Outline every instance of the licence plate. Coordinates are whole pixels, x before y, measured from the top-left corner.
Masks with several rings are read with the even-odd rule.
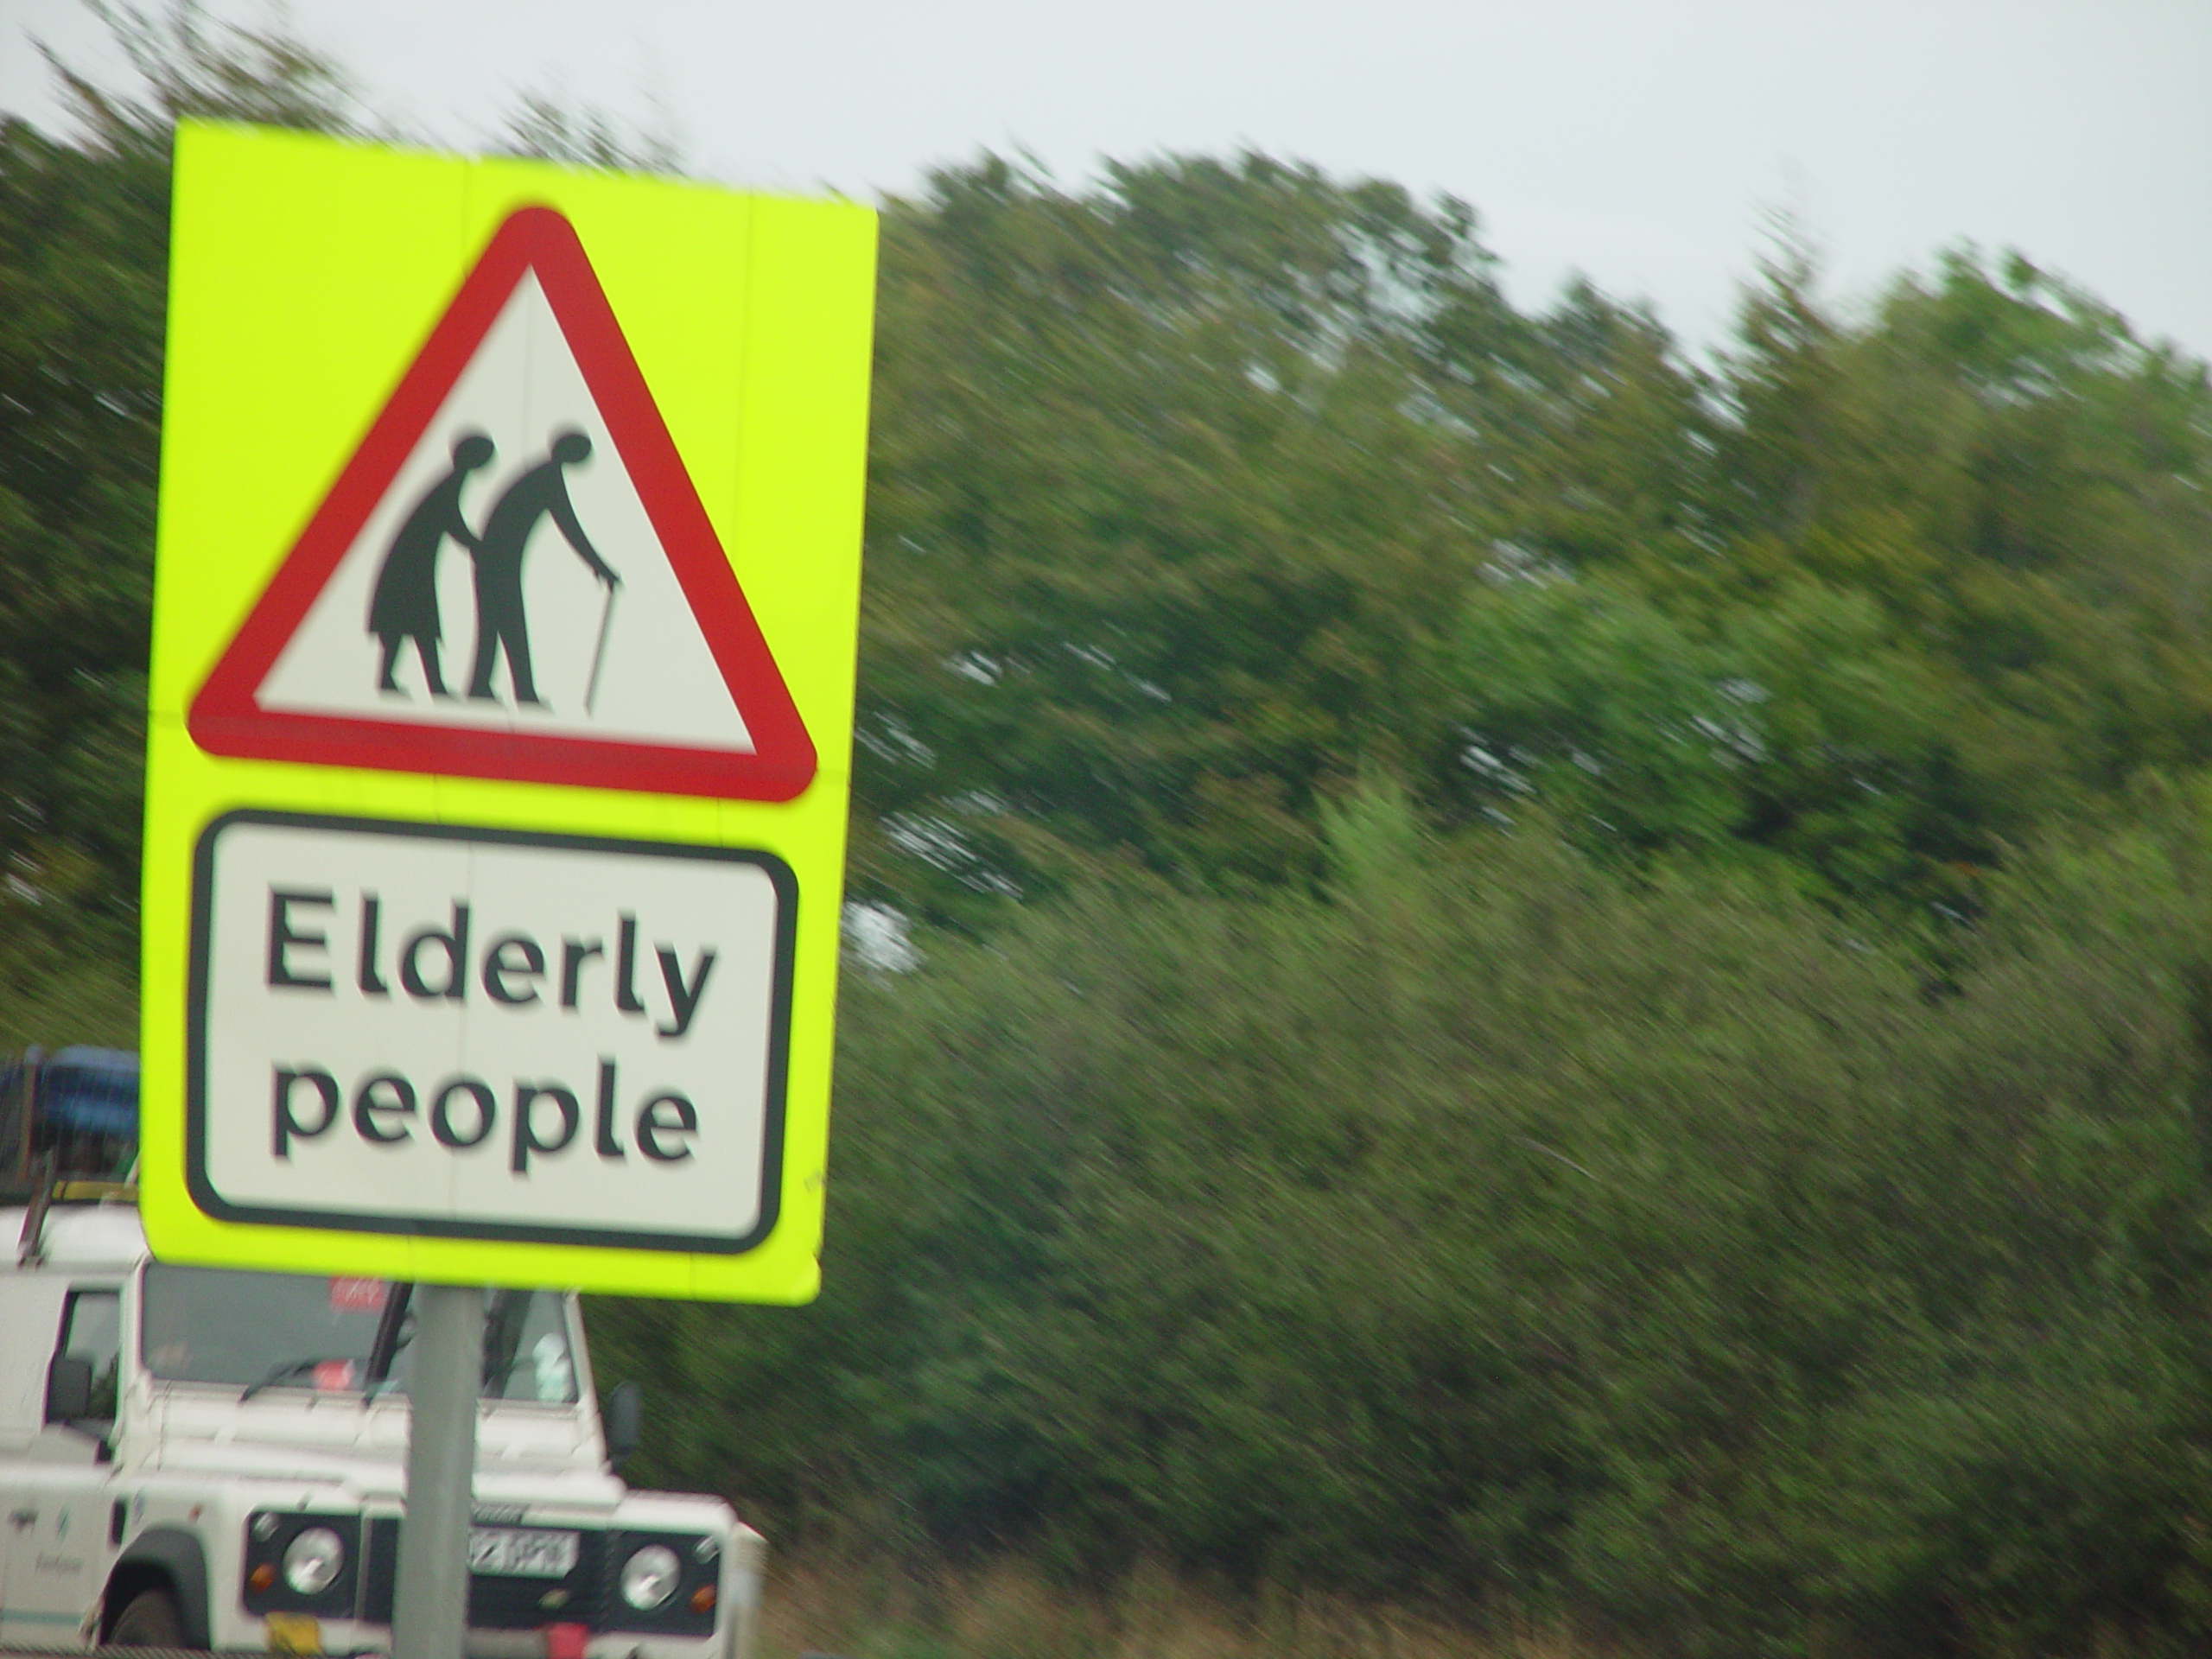
[[[472,1529],[469,1538],[468,1565],[473,1573],[550,1579],[563,1578],[574,1569],[580,1557],[578,1535],[566,1531],[480,1527]]]

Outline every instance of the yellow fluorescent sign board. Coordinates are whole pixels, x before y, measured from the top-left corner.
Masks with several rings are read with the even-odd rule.
[[[801,1301],[817,1289],[850,743],[875,224],[868,210],[507,161],[470,161],[248,129],[187,124],[178,134],[150,709],[144,900],[142,1209],[156,1254],[175,1262],[730,1300]]]

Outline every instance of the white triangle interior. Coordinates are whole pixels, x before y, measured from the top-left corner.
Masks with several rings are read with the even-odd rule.
[[[755,746],[536,276],[527,271],[258,689],[255,701],[266,710],[751,753]],[[587,539],[622,580],[608,610],[608,590],[550,518],[541,518],[526,540],[522,579],[527,640],[540,707],[518,707],[505,655],[492,677],[496,702],[468,698],[479,616],[471,552],[449,538],[436,553],[437,648],[449,699],[430,696],[415,640],[405,639],[394,661],[395,692],[378,689],[384,645],[368,629],[372,601],[387,551],[416,504],[451,470],[455,441],[479,431],[493,441],[495,458],[471,475],[460,500],[463,520],[478,532],[508,484],[546,459],[554,435],[573,428],[590,439],[591,455],[563,469],[569,499]],[[589,709],[585,703],[603,626],[606,642]]]

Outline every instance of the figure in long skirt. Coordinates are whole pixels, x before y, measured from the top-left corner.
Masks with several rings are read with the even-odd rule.
[[[475,554],[481,543],[461,514],[461,498],[470,474],[490,462],[496,450],[489,436],[470,432],[453,443],[451,469],[422,495],[394,536],[378,576],[367,619],[368,632],[378,639],[383,648],[378,689],[404,695],[393,676],[402,643],[413,640],[429,691],[435,698],[450,697],[441,671],[441,625],[435,576],[438,556],[448,537]]]

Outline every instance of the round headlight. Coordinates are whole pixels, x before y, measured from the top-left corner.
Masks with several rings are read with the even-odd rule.
[[[620,1577],[621,1593],[626,1604],[639,1611],[650,1611],[664,1604],[675,1592],[679,1580],[679,1563],[674,1552],[659,1545],[649,1545],[632,1553],[623,1567]]]
[[[335,1532],[325,1527],[311,1527],[300,1532],[289,1545],[283,1557],[283,1573],[286,1584],[299,1596],[314,1596],[328,1588],[337,1578],[345,1562],[344,1542]]]

